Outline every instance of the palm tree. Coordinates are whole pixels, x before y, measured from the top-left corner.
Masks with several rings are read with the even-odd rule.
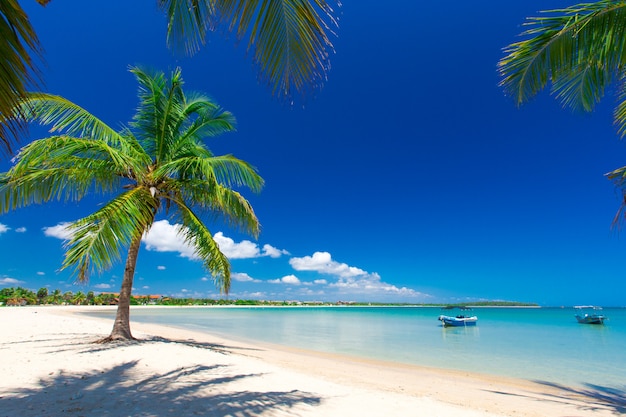
[[[62,299],[62,295],[59,289],[55,289],[51,295],[50,297],[53,304],[60,304]]]
[[[86,300],[86,296],[82,291],[78,291],[71,299],[71,303],[74,305],[80,305],[84,304],[85,300]]]
[[[184,94],[181,72],[177,68],[168,80],[163,73],[150,74],[138,68],[131,68],[139,84],[139,106],[129,127],[116,131],[77,105],[57,96],[39,93],[30,95],[24,106],[30,118],[51,126],[51,131],[60,134],[32,142],[18,153],[15,165],[7,172],[0,175],[0,212],[36,203],[44,203],[56,199],[79,200],[92,191],[105,194],[115,194],[111,200],[94,213],[74,222],[69,226],[72,236],[68,243],[62,269],[73,267],[78,281],[86,282],[91,272],[107,270],[119,257],[123,247],[128,247],[125,268],[116,317],[112,332],[106,340],[131,339],[129,309],[134,273],[142,237],[147,233],[160,213],[181,224],[177,233],[195,249],[195,254],[212,274],[219,289],[227,293],[230,286],[230,263],[220,250],[201,217],[218,215],[230,223],[255,236],[259,233],[259,223],[248,201],[231,187],[244,186],[259,192],[264,182],[252,166],[230,155],[214,156],[204,144],[203,139],[233,130],[234,117],[202,94]]]
[[[614,112],[614,119],[620,138],[626,136],[626,1],[603,0],[593,3],[580,4],[563,9],[546,11],[544,16],[529,18],[525,25],[529,28],[521,34],[527,39],[509,45],[505,50],[506,55],[498,64],[502,80],[501,85],[515,100],[518,105],[527,101],[547,86],[550,81],[553,94],[566,106],[577,110],[590,111],[603,97],[608,86],[615,82],[618,102]],[[614,220],[615,225],[626,212],[626,166],[606,174],[622,190],[623,202]]]
[[[45,303],[47,298],[48,298],[48,289],[45,287],[41,287],[37,292],[37,299],[39,304],[41,304]]]
[[[72,291],[67,291],[62,294],[62,302],[64,305],[68,305],[72,304],[72,300],[74,297],[74,295]]]
[[[279,0],[271,1],[249,0],[157,0],[158,7],[165,13],[167,20],[167,44],[174,49],[181,49],[191,56],[203,45],[209,32],[223,31],[235,34],[238,41],[247,37],[247,50],[259,71],[261,80],[268,83],[274,95],[286,98],[320,87],[325,81],[330,68],[329,59],[333,46],[330,39],[337,24],[335,13],[328,0]],[[38,38],[26,15],[16,0],[1,0],[0,5],[0,97],[0,116],[4,115],[0,128],[0,147],[11,152],[11,143],[24,125],[22,114],[16,111],[15,104],[26,94],[26,84],[34,80],[36,73],[28,50],[40,53]],[[36,0],[44,6],[51,0]]]

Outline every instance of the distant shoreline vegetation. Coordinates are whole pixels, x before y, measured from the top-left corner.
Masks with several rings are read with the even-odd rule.
[[[259,300],[225,299],[191,298],[180,298],[158,295],[134,295],[131,300],[131,305],[196,306],[227,306],[231,305],[238,306],[376,306],[439,307],[448,309],[459,308],[488,307],[540,307],[538,304],[506,301],[479,301],[453,304],[437,303],[394,303],[339,301],[333,302],[286,300],[277,301]],[[57,289],[51,292],[46,288],[41,288],[36,292],[20,287],[13,287],[0,290],[0,306],[50,305],[118,305],[118,293],[103,292],[97,293],[90,291],[85,293],[81,291],[75,293],[71,291],[62,292]]]

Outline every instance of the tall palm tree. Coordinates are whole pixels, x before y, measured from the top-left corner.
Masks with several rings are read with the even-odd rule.
[[[247,50],[259,71],[261,80],[269,85],[273,94],[279,97],[290,98],[321,86],[325,81],[330,67],[329,57],[333,50],[331,39],[337,26],[336,14],[328,0],[157,0],[158,7],[165,13],[167,20],[167,44],[192,56],[205,42],[208,34],[217,30],[235,34],[238,41],[247,38]],[[16,0],[0,0],[0,117],[0,148],[10,152],[12,143],[25,125],[23,115],[16,112],[15,103],[25,96],[27,84],[35,80],[36,72],[28,50],[40,53],[39,41],[25,13]],[[36,0],[44,6],[51,0]]]
[[[526,38],[505,48],[505,55],[498,64],[500,73],[503,78],[501,84],[507,93],[513,97],[518,105],[526,102],[550,83],[553,94],[566,106],[577,110],[590,111],[603,97],[607,88],[614,83],[616,88],[617,105],[614,111],[614,120],[620,138],[626,136],[626,1],[602,0],[592,3],[585,3],[558,10],[547,10],[542,17],[530,17],[525,25],[529,28],[521,34]],[[614,225],[626,212],[626,166],[606,174],[623,191],[623,203],[614,220]]]
[[[195,249],[195,254],[212,274],[219,289],[227,293],[230,286],[230,265],[202,219],[216,216],[256,236],[259,231],[259,223],[248,201],[231,187],[246,186],[257,193],[264,182],[251,165],[230,155],[214,156],[202,140],[233,129],[234,118],[202,94],[184,94],[181,71],[176,69],[168,80],[163,73],[150,74],[138,68],[131,68],[139,84],[139,106],[129,127],[116,131],[80,107],[60,97],[47,94],[31,94],[23,107],[29,118],[51,126],[54,136],[34,141],[21,150],[14,165],[8,172],[0,174],[0,213],[31,204],[45,203],[55,199],[80,200],[90,192],[113,194],[112,199],[94,213],[75,221],[69,226],[72,236],[68,243],[62,269],[72,267],[78,281],[86,281],[92,272],[106,270],[120,257],[121,248],[128,247],[125,268],[113,330],[106,340],[131,339],[129,308],[135,268],[142,238],[149,230],[158,215],[164,215],[181,225],[177,233]]]

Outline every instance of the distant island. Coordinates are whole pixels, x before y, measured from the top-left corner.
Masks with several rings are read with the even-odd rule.
[[[540,307],[535,303],[529,303],[505,301],[478,301],[454,304],[438,303],[393,303],[342,301],[328,302],[323,301],[273,300],[249,300],[221,298],[217,299],[199,298],[181,298],[158,295],[133,295],[131,305],[197,306],[226,306],[230,305],[239,306],[408,306],[454,308],[487,307]],[[85,293],[81,291],[75,293],[71,291],[62,292],[57,289],[51,292],[45,287],[40,289],[36,292],[20,287],[13,287],[0,290],[0,305],[7,306],[46,305],[118,305],[118,293],[107,292],[95,293],[91,291]]]

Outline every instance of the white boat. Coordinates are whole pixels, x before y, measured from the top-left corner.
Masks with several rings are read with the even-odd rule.
[[[577,306],[573,307],[577,310],[577,314],[575,316],[578,322],[582,324],[597,324],[602,325],[606,319],[606,316],[597,312],[603,309],[601,307],[589,305],[590,306]]]
[[[471,326],[475,326],[478,320],[476,316],[464,316],[466,315],[451,316],[441,315],[437,318],[442,322],[445,327],[458,327]]]

